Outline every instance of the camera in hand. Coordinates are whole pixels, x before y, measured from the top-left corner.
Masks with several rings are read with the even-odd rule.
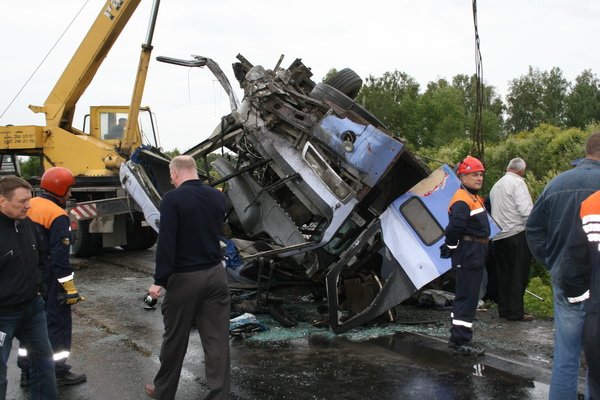
[[[150,308],[148,309],[154,308],[157,303],[158,300],[151,297],[148,292],[147,292],[143,300],[145,304],[145,308]]]

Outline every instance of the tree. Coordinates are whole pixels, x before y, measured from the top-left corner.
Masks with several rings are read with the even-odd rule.
[[[466,112],[464,93],[459,89],[448,84],[445,79],[440,79],[436,82],[431,82],[427,85],[427,89],[419,101],[419,115],[422,125],[419,140],[416,144],[424,147],[439,146],[457,139],[469,137],[469,129],[466,125]]]
[[[545,113],[545,119],[541,122],[560,127],[566,127],[566,118],[565,116],[567,93],[570,87],[569,83],[563,76],[562,71],[557,67],[553,67],[550,72],[544,72],[542,75],[543,92],[542,101],[542,106]]]
[[[566,103],[566,120],[567,126],[583,129],[589,124],[596,122],[600,122],[600,82],[596,76],[589,70],[584,70],[580,75],[576,77],[574,86],[567,98]]]
[[[41,164],[41,158],[36,156],[30,156],[25,160],[19,159],[21,174],[22,178],[28,179],[34,177],[39,177],[43,174],[43,170]]]
[[[589,126],[585,131],[575,128],[562,129],[548,124],[543,124],[533,130],[511,135],[500,141],[486,146],[484,165],[486,166],[485,185],[482,195],[486,195],[493,184],[502,176],[509,161],[515,157],[521,157],[527,162],[527,173],[526,180],[533,198],[537,198],[547,183],[559,173],[571,168],[571,161],[583,156],[586,139],[593,131],[598,130],[599,126]],[[467,139],[453,141],[434,148],[420,149],[418,154],[428,160],[439,160],[435,162],[429,162],[430,169],[437,168],[440,162],[451,164],[456,163],[468,154],[469,143]]]
[[[510,132],[530,131],[543,123],[554,125],[560,127],[565,126],[565,106],[569,84],[563,76],[560,68],[555,67],[549,72],[535,69],[530,66],[527,74],[511,81],[507,98],[507,108],[509,116],[507,120],[507,127]]]
[[[371,76],[367,78],[356,100],[374,115],[396,135],[406,139],[410,142],[418,140],[419,135],[416,120],[416,110],[419,94],[419,84],[411,77],[405,73],[397,71],[384,73],[382,77],[378,78]]]
[[[494,87],[483,84],[483,91],[484,95],[483,102],[483,116],[482,114],[484,138],[486,142],[495,142],[501,139],[504,135],[504,121],[503,114],[505,107]],[[477,103],[477,76],[474,74],[470,76],[463,74],[458,74],[452,80],[452,86],[458,88],[463,93],[465,112],[465,125],[470,132],[474,131]]]
[[[451,84],[443,78],[428,84],[425,93],[420,94],[418,83],[406,73],[395,71],[393,73],[387,72],[380,78],[369,76],[358,97],[358,101],[379,119],[396,135],[405,138],[413,147],[432,146],[445,143],[456,138],[469,137],[474,128],[476,105],[476,76],[458,75],[454,77]],[[504,107],[493,87],[484,85],[484,134],[486,139],[495,141],[502,137],[503,129],[503,113]]]
[[[166,151],[164,151],[164,154],[171,159],[181,154],[180,150],[176,148],[175,149]]]
[[[335,76],[338,72],[338,70],[334,68],[332,68],[326,73],[327,74],[323,77],[322,82],[324,82]]]

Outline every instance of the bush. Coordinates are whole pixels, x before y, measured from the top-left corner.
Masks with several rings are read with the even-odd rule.
[[[527,290],[534,294],[544,299],[540,300],[527,292],[524,295],[524,307],[526,312],[534,315],[539,318],[553,318],[553,303],[552,288],[549,282],[549,275],[546,271],[546,276],[535,276],[530,281]]]

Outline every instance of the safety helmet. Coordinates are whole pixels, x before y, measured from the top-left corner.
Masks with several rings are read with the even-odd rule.
[[[41,188],[48,192],[57,196],[62,197],[66,195],[70,187],[75,184],[75,179],[72,173],[69,169],[62,167],[51,167],[45,171],[41,179]]]
[[[463,161],[459,163],[457,170],[457,174],[461,175],[462,174],[467,174],[475,172],[484,172],[485,169],[481,161],[471,156],[467,156]]]

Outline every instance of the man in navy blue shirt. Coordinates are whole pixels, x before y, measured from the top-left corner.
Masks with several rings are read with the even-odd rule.
[[[190,329],[195,321],[204,349],[206,378],[210,391],[205,399],[228,399],[230,383],[229,334],[230,299],[225,269],[222,264],[222,258],[219,240],[225,216],[225,199],[221,192],[204,184],[199,180],[195,160],[189,156],[177,156],[170,162],[170,177],[176,189],[166,193],[161,201],[160,212],[160,227],[156,255],[154,282],[149,289],[149,295],[156,300],[166,288],[166,293],[162,306],[163,320],[165,329],[160,354],[161,365],[153,383],[145,385],[145,392],[149,397],[167,400],[175,398],[183,362],[187,349]]]
[[[586,267],[580,259],[574,259],[567,249],[568,237],[581,229],[581,221],[579,217],[581,203],[594,192],[600,190],[600,131],[591,134],[586,141],[585,158],[579,161],[575,167],[556,176],[548,183],[536,201],[527,222],[526,233],[528,244],[533,256],[549,269],[552,281],[554,314],[554,347],[552,373],[548,400],[577,399],[580,358],[583,342],[583,328],[585,317],[584,302],[571,304],[568,300],[561,283],[566,271]]]

